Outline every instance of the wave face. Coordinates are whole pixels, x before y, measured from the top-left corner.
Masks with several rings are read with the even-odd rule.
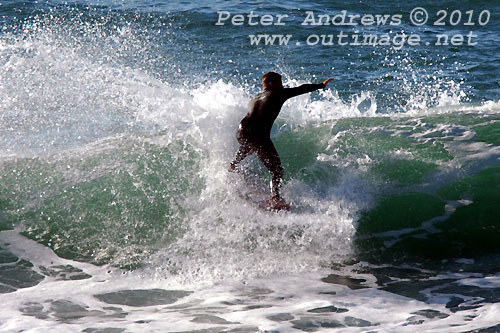
[[[350,259],[389,262],[497,254],[499,175],[499,86],[491,66],[499,61],[496,47],[460,48],[460,59],[453,48],[377,48],[349,46],[342,52],[314,46],[293,53],[290,47],[256,49],[245,42],[245,35],[258,30],[250,26],[243,32],[229,25],[225,31],[234,38],[219,37],[216,10],[246,11],[242,2],[227,7],[224,2],[193,8],[188,4],[152,3],[143,7],[131,2],[96,2],[91,4],[58,2],[25,4],[11,1],[0,7],[3,27],[0,36],[0,225],[3,230],[17,228],[25,235],[53,249],[61,257],[127,268],[150,267],[154,274],[183,274],[188,279],[203,268],[208,279],[300,271]],[[295,209],[291,214],[261,212],[237,195],[243,181],[225,171],[237,147],[234,133],[239,120],[244,116],[249,98],[260,89],[260,76],[269,69],[282,72],[289,87],[331,76],[337,79],[330,89],[288,101],[271,133],[285,168],[284,193]],[[244,164],[265,187],[270,175],[254,157]],[[262,9],[274,14],[292,10],[299,2],[285,5],[269,3]],[[482,38],[498,42],[498,36],[484,28]],[[299,24],[289,24],[286,32],[303,33]],[[311,10],[323,11],[321,2],[311,3]],[[385,9],[389,14],[405,8]],[[493,18],[489,28],[499,26]],[[300,16],[290,18],[300,24]]]

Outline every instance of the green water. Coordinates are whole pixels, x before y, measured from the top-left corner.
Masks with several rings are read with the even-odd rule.
[[[482,164],[468,162],[466,153],[453,154],[447,145],[480,142],[488,143],[487,149],[499,144],[495,139],[499,123],[492,115],[453,114],[413,118],[356,118],[312,124],[288,130],[274,139],[285,169],[285,188],[289,182],[300,182],[319,196],[340,184],[346,175],[352,175],[365,184],[365,191],[374,198],[368,209],[361,211],[355,223],[356,233],[355,247],[358,257],[373,261],[400,260],[407,258],[441,258],[480,255],[500,251],[497,240],[500,235],[500,168],[487,161]],[[209,162],[210,155],[194,143],[168,140],[165,132],[151,132],[104,140],[79,150],[56,152],[47,157],[42,155],[4,160],[0,166],[0,231],[21,226],[25,235],[52,248],[60,256],[99,264],[110,263],[121,267],[136,268],[149,256],[180,238],[186,230],[193,206],[186,203],[199,197],[207,185],[202,166]],[[269,174],[255,158],[252,163],[261,178],[269,180]],[[459,137],[466,131],[477,134],[465,141]],[[454,123],[455,132],[443,126],[444,122]],[[226,196],[219,205],[231,203],[231,195]]]
[[[84,153],[74,152],[65,152],[66,156],[55,156],[46,159],[36,158],[17,159],[3,164],[2,193],[12,193],[7,200],[2,200],[2,209],[9,222],[1,225],[6,229],[22,222],[25,229],[24,234],[31,238],[51,247],[60,257],[89,261],[99,264],[110,262],[123,267],[133,267],[154,251],[165,246],[181,234],[186,213],[179,202],[184,196],[197,195],[203,187],[203,180],[198,175],[200,155],[188,144],[180,141],[163,146],[146,142],[140,138],[127,138],[103,143],[103,147],[95,147],[97,151]]]

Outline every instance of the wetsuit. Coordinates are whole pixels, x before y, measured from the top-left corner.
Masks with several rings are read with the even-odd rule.
[[[266,167],[272,173],[272,196],[274,200],[281,200],[280,191],[283,174],[283,170],[279,156],[270,138],[271,128],[280,111],[282,106],[289,98],[314,91],[325,87],[324,83],[318,84],[305,84],[294,88],[272,89],[267,89],[261,93],[252,98],[248,105],[249,112],[243,119],[240,124],[236,136],[240,146],[233,161],[230,165],[230,170],[235,170],[237,165],[247,156],[255,152]]]

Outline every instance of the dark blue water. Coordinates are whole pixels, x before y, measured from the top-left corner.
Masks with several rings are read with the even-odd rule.
[[[107,36],[114,36],[119,27],[128,27],[141,45],[134,45],[134,49],[115,49],[102,60],[106,62],[121,62],[129,66],[145,70],[163,80],[180,84],[193,84],[222,78],[231,82],[257,86],[263,72],[274,70],[284,73],[287,77],[302,80],[311,80],[332,76],[337,79],[334,87],[344,100],[361,91],[370,91],[377,97],[381,112],[406,111],[409,99],[424,94],[429,105],[435,104],[439,92],[453,93],[457,84],[465,95],[460,99],[474,103],[497,99],[500,88],[498,82],[498,4],[478,1],[457,5],[452,2],[409,2],[394,4],[358,1],[339,4],[318,1],[310,2],[293,1],[283,5],[278,2],[252,3],[243,2],[194,4],[179,2],[92,1],[83,3],[55,1],[28,2],[4,1],[1,10],[5,29],[23,37],[36,36],[37,27],[59,30],[83,51],[98,48],[96,44],[109,43],[92,34],[85,36],[85,29],[97,30]],[[307,46],[305,42],[309,35],[337,35],[342,31],[349,36],[373,33],[394,35],[401,32],[420,35],[422,41],[420,46],[407,46],[396,51],[394,47],[346,45],[323,46],[319,45]],[[345,9],[349,15],[400,15],[400,24],[375,26],[307,26],[301,25],[311,10],[315,16],[326,14],[333,16]],[[287,15],[282,26],[249,25],[247,20],[237,27],[226,20],[224,26],[216,26],[219,11],[229,11],[232,17],[238,14],[248,15],[251,11],[260,17],[264,15]],[[253,34],[289,34],[293,36],[288,46],[251,46],[249,36]],[[473,45],[434,45],[438,34],[467,36],[471,31],[474,35]],[[429,22],[421,27],[411,24],[409,12],[418,5],[429,11]],[[93,24],[87,28],[82,22]],[[441,21],[446,25],[433,25]],[[303,45],[297,47],[297,40]]]

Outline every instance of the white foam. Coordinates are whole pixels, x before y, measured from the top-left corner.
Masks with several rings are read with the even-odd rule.
[[[37,286],[2,295],[3,310],[0,314],[0,331],[5,332],[57,332],[80,331],[89,328],[119,328],[136,332],[172,332],[211,329],[218,327],[265,331],[299,331],[291,327],[303,318],[310,322],[335,322],[345,325],[354,320],[363,320],[364,327],[346,326],[333,329],[321,328],[319,332],[363,332],[370,330],[413,332],[417,329],[421,332],[462,332],[496,325],[500,310],[498,304],[485,304],[480,308],[454,312],[445,307],[451,295],[434,296],[425,302],[377,289],[376,277],[369,274],[357,274],[355,267],[336,271],[324,269],[296,274],[271,274],[263,278],[245,277],[238,281],[224,281],[214,284],[187,283],[179,285],[175,279],[152,279],[147,269],[133,272],[127,272],[107,267],[100,267],[59,258],[49,249],[23,237],[16,230],[0,232],[0,245],[16,255],[33,263],[36,271],[41,266],[73,265],[92,275],[90,279],[59,281],[49,276]],[[148,289],[192,290],[193,293],[170,305],[146,306],[133,306],[103,303],[93,295],[123,290]],[[442,276],[435,279],[459,278],[463,284],[495,289],[498,285],[498,277],[473,278],[464,273],[460,276]],[[361,283],[362,289],[353,289],[341,284],[326,283],[321,280],[331,273],[366,281]],[[65,312],[58,314],[53,307],[53,301],[69,301],[84,308],[82,313],[67,313],[69,319],[64,319]],[[43,307],[42,313],[48,318],[40,318],[30,315],[22,315],[19,311],[29,305]],[[429,318],[415,313],[422,310],[434,312],[449,316],[445,318]],[[343,311],[318,313],[309,310],[332,306]],[[216,318],[220,323],[205,322],[199,318]],[[271,320],[275,316],[280,315],[287,320]],[[205,267],[199,266],[201,275]]]
[[[355,178],[344,177],[345,182],[331,188],[327,194],[320,195],[298,181],[286,183],[283,192],[293,205],[309,207],[306,212],[276,214],[262,211],[236,196],[235,180],[225,171],[238,146],[235,137],[236,126],[246,113],[246,104],[250,96],[241,88],[219,81],[211,85],[204,85],[190,92],[191,100],[187,94],[182,96],[191,107],[191,122],[183,132],[177,131],[178,135],[189,133],[197,139],[207,157],[202,163],[201,174],[206,184],[200,196],[185,201],[185,208],[189,215],[185,235],[153,258],[150,265],[156,276],[170,276],[171,271],[177,271],[177,278],[183,279],[185,283],[192,280],[201,283],[213,283],[227,279],[240,279],[277,273],[287,273],[318,269],[326,261],[343,258],[351,253],[351,243],[354,232],[353,223],[357,212],[369,202],[364,185],[356,183]],[[281,118],[285,122],[302,124],[320,119],[314,115],[293,118],[303,113],[301,103],[310,104],[309,96],[303,96],[293,104],[288,105]],[[163,117],[152,114],[148,119],[158,122],[163,121]],[[170,121],[160,124],[174,130],[171,125],[176,123]],[[319,108],[326,112],[328,108],[324,105]]]

